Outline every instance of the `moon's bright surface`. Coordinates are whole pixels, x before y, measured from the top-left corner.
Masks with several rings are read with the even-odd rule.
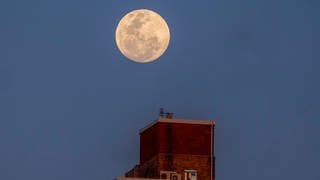
[[[169,44],[170,38],[170,32],[167,24],[165,20],[157,13],[153,11],[145,9],[138,9],[130,12],[123,17],[120,21],[116,29],[116,43],[121,53],[129,59],[141,63],[145,63],[153,61],[159,58],[166,50]]]

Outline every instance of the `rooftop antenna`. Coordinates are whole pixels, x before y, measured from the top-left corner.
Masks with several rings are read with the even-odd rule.
[[[165,113],[164,114],[164,110],[165,109],[161,108],[160,107],[159,116],[163,118]]]
[[[165,118],[164,117],[168,119],[172,119],[173,117],[173,113],[169,112],[164,112],[164,109],[162,108],[160,108],[159,115],[161,118]]]

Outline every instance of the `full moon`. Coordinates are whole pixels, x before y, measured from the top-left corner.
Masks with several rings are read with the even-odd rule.
[[[169,44],[170,38],[170,32],[167,24],[165,20],[157,13],[153,11],[145,9],[138,9],[130,12],[123,17],[120,21],[116,29],[115,37],[117,46],[123,55],[129,59],[140,63],[144,63],[151,62],[159,58],[166,50]]]

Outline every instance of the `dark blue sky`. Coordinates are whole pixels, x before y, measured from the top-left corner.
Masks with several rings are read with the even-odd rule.
[[[318,0],[205,0],[201,1],[177,0],[76,0],[0,0],[0,180],[72,180],[106,180],[122,174],[139,162],[138,130],[155,119],[161,106],[175,113],[175,117],[195,119],[215,119],[217,124],[216,131],[217,180],[241,179],[252,180],[288,179],[293,180],[319,180],[320,154],[320,45],[320,8]],[[171,42],[165,54],[156,62],[145,64],[138,64],[128,60],[118,52],[114,39],[114,32],[118,22],[124,14],[131,10],[145,8],[156,11],[166,19],[171,31]]]

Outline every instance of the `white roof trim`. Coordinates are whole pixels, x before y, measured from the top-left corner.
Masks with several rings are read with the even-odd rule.
[[[209,125],[215,125],[215,121],[211,120],[194,120],[178,119],[173,119],[163,118],[159,117],[158,119],[152,122],[146,126],[144,128],[140,129],[139,133],[141,133],[155,124],[159,122],[170,123],[175,123],[188,124],[192,124]]]

